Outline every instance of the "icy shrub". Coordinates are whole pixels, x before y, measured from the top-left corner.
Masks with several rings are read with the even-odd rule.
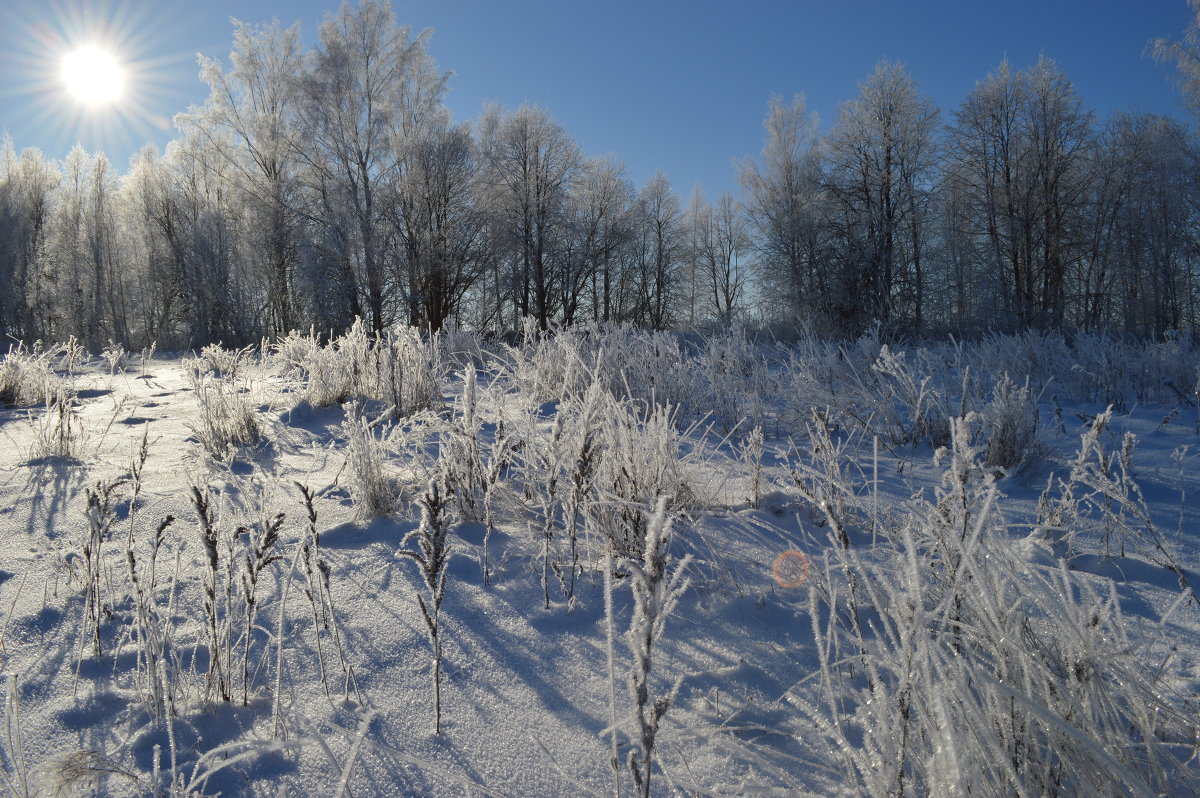
[[[1034,565],[1015,543],[995,507],[998,495],[964,420],[953,424],[949,466],[933,501],[913,500],[907,519],[893,532],[894,547],[865,556],[837,546],[830,550],[835,562],[818,574],[809,600],[821,685],[812,701],[792,695],[806,722],[826,744],[829,764],[840,769],[848,793],[871,795],[1030,795],[1179,794],[1200,788],[1200,777],[1187,761],[1193,752],[1197,724],[1184,699],[1158,683],[1170,654],[1155,656],[1146,641],[1132,635],[1113,586],[1102,587],[1061,567]]]
[[[403,418],[423,409],[435,407],[440,400],[440,382],[444,378],[440,348],[436,335],[426,340],[415,328],[396,327],[375,338],[370,337],[360,318],[344,335],[322,346],[311,332],[307,337],[293,333],[275,346],[275,358],[287,372],[297,375],[303,382],[302,399],[315,406],[321,407],[344,403],[352,399],[372,399],[387,403],[395,417]]]
[[[1037,456],[1039,451],[1039,415],[1036,397],[1032,396],[1028,378],[1023,386],[1019,387],[1004,373],[993,388],[993,397],[982,414],[986,425],[987,443],[985,465],[990,468],[1002,470],[1007,473],[1013,472]]]
[[[0,365],[0,404],[27,406],[49,401],[60,389],[60,380],[53,371],[51,361],[55,350],[44,352],[39,341],[30,349],[19,342],[10,346]]]
[[[207,454],[217,459],[225,459],[235,448],[257,444],[262,437],[262,430],[256,405],[252,402],[252,387],[248,381],[225,378],[212,373],[203,359],[194,359],[189,364],[188,375],[199,409],[196,418],[190,422],[193,433]]]
[[[385,448],[376,431],[383,423],[383,418],[370,421],[359,403],[355,401],[348,403],[346,417],[341,429],[347,440],[346,474],[348,486],[358,519],[364,521],[388,515],[398,508],[399,489],[394,479],[386,472],[385,463],[387,456]]]

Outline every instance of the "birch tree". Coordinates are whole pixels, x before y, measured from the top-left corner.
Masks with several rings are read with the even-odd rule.
[[[782,300],[785,315],[792,321],[815,315],[825,315],[825,304],[829,294],[827,237],[823,220],[825,214],[817,115],[808,112],[803,96],[797,95],[789,104],[777,96],[771,98],[764,124],[766,134],[759,162],[747,158],[739,165],[739,175],[759,280],[764,291]]]
[[[252,246],[246,254],[246,262],[256,263],[265,283],[266,330],[269,335],[283,335],[295,327],[299,320],[294,293],[295,270],[299,257],[299,155],[296,148],[298,137],[299,79],[304,69],[299,24],[283,29],[278,22],[255,26],[234,19],[234,41],[231,55],[232,69],[226,72],[219,61],[200,56],[201,79],[210,86],[210,95],[202,106],[176,120],[209,142],[227,163],[226,177],[244,196],[242,213]]]
[[[828,142],[829,171],[828,184],[833,203],[831,220],[840,245],[840,267],[833,298],[833,313],[844,331],[853,333],[872,321],[920,329],[925,273],[926,224],[934,183],[938,111],[932,101],[919,95],[916,83],[901,64],[881,62],[861,85],[861,96],[844,104]]]
[[[394,321],[398,302],[402,299],[393,229],[388,218],[387,194],[396,175],[396,144],[431,115],[439,115],[447,77],[438,72],[428,53],[428,31],[414,38],[407,26],[399,27],[387,0],[363,0],[356,9],[347,3],[321,24],[312,68],[303,80],[301,111],[307,161],[324,196],[345,206],[350,228],[336,231],[348,245],[371,329],[377,333]]]

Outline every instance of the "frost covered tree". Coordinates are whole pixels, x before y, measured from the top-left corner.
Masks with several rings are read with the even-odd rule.
[[[764,291],[785,300],[788,315],[792,321],[822,313],[828,292],[827,268],[828,254],[823,216],[822,166],[817,132],[818,117],[808,112],[803,96],[798,95],[789,104],[777,96],[771,98],[764,124],[766,135],[759,162],[747,158],[739,165],[739,175],[759,280]]]
[[[748,276],[743,259],[750,242],[740,204],[732,195],[725,193],[718,200],[715,206],[709,203],[697,187],[685,213],[692,287],[691,303],[694,312],[725,327],[731,325],[742,310]]]
[[[685,239],[682,211],[679,198],[666,175],[660,171],[654,174],[638,194],[634,209],[637,300],[635,321],[656,330],[666,329],[673,321],[681,285],[679,279],[685,256]]]
[[[298,258],[299,211],[298,90],[304,62],[298,23],[284,30],[277,22],[255,26],[234,19],[234,40],[230,60],[233,66],[227,73],[218,60],[200,56],[200,78],[211,87],[206,103],[176,120],[210,142],[228,164],[227,179],[243,196],[241,212],[252,245],[243,260],[256,264],[265,282],[266,332],[270,335],[284,335],[299,323],[294,283]]]
[[[398,141],[432,115],[440,115],[446,77],[437,70],[428,52],[428,32],[413,38],[408,26],[398,26],[387,0],[363,0],[356,9],[346,3],[321,24],[311,67],[302,81],[300,111],[305,159],[312,173],[311,181],[325,204],[335,206],[342,212],[333,218],[344,223],[330,232],[342,243],[342,253],[353,266],[369,325],[377,334],[394,321],[400,296],[393,228],[389,222],[387,195],[394,187]]]
[[[169,201],[161,207],[160,223],[165,224],[179,252],[182,268],[181,294],[186,303],[180,338],[181,346],[193,348],[216,342],[231,346],[244,345],[264,334],[252,309],[258,304],[247,290],[245,276],[237,267],[238,224],[230,183],[225,174],[229,162],[207,137],[186,135],[168,147],[165,158],[172,166],[172,187]]]
[[[18,156],[10,138],[6,136],[0,154],[0,279],[5,288],[0,294],[0,331],[19,339],[33,340],[51,335],[46,293],[45,254],[50,221],[54,206],[54,193],[61,179],[58,169],[37,149],[26,149]]]
[[[635,190],[622,163],[611,156],[590,161],[575,201],[576,212],[587,231],[586,257],[591,260],[587,274],[591,282],[592,318],[597,321],[616,321],[624,318],[631,303],[632,289],[630,249],[633,233]]]
[[[466,294],[479,279],[486,252],[485,223],[477,202],[480,176],[477,149],[468,126],[450,124],[448,113],[443,110],[419,119],[398,134],[395,188],[391,198],[391,219],[400,242],[408,307],[408,324],[437,330],[457,314]]]
[[[839,265],[831,299],[835,323],[845,332],[855,332],[873,321],[920,330],[921,325],[926,262],[927,226],[934,186],[937,145],[935,138],[939,111],[930,99],[920,96],[916,83],[902,65],[884,61],[860,85],[861,96],[844,104],[827,144],[828,166],[827,184],[831,199],[830,225],[838,243]]]
[[[1120,113],[1111,118],[1100,137],[1093,175],[1094,180],[1090,232],[1087,250],[1075,280],[1076,312],[1069,320],[1083,328],[1119,328],[1136,335],[1152,335],[1167,330],[1183,328],[1189,319],[1194,320],[1196,283],[1190,279],[1192,254],[1196,245],[1195,212],[1199,198],[1194,174],[1195,148],[1185,128],[1175,120],[1155,115]]]
[[[581,315],[588,312],[587,301],[591,300],[591,317],[596,320],[608,320],[619,314],[619,292],[613,285],[621,280],[621,248],[628,239],[630,215],[633,193],[623,165],[613,157],[586,160],[574,187],[568,209],[568,251],[559,274],[559,288],[562,298],[562,322],[567,325],[576,322]]]
[[[175,347],[186,301],[182,291],[188,253],[182,234],[177,198],[172,188],[174,176],[171,164],[159,155],[154,146],[148,146],[135,156],[121,186],[121,198],[124,262],[140,278],[130,284],[128,301],[133,309],[134,320],[130,339],[124,345],[140,348],[156,341],[167,347]]]
[[[117,183],[110,163],[104,155],[91,155],[77,144],[68,154],[61,167],[62,180],[48,230],[46,256],[48,260],[46,275],[51,281],[52,335],[61,340],[73,335],[95,351],[110,337],[125,338],[124,330],[113,329],[119,322],[114,313],[119,302],[113,281],[116,251],[115,210],[113,198]]]
[[[526,104],[508,114],[493,106],[486,109],[479,125],[481,149],[487,166],[486,209],[493,218],[494,242],[510,272],[505,280],[507,292],[498,279],[496,304],[512,303],[512,328],[519,327],[519,319],[532,315],[544,331],[561,308],[562,294],[554,276],[563,256],[562,247],[566,233],[571,196],[584,163],[576,142],[541,108]]]
[[[1183,100],[1195,116],[1200,117],[1200,0],[1187,0],[1193,14],[1181,42],[1165,38],[1156,39],[1151,45],[1151,53],[1161,62],[1173,62],[1177,67],[1179,84]]]
[[[971,206],[969,220],[981,254],[999,277],[1001,311],[1011,325],[1056,326],[1066,319],[1067,276],[1084,252],[1078,245],[1087,216],[1093,137],[1093,116],[1083,106],[1066,74],[1052,61],[1043,57],[1029,70],[1014,71],[1006,61],[974,88],[957,112],[949,133],[948,167]]]

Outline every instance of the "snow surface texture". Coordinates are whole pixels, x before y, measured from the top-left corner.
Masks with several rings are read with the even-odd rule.
[[[777,346],[734,333],[707,340],[613,328],[574,329],[505,346],[453,331],[431,339],[403,329],[372,342],[359,327],[332,343],[294,334],[267,351],[208,348],[194,358],[115,352],[94,360],[74,347],[13,349],[0,365],[0,656],[5,723],[0,770],[6,794],[221,795],[1196,795],[1200,680],[1199,352],[1183,338],[1148,345],[1032,334],[941,346],[889,346],[872,337],[841,345],[810,338]]]

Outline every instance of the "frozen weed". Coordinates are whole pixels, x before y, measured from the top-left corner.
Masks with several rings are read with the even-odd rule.
[[[1021,555],[996,507],[998,494],[965,420],[955,421],[949,467],[933,500],[913,499],[908,517],[891,535],[894,545],[866,554],[835,546],[828,553],[837,563],[819,572],[810,596],[810,613],[820,666],[815,701],[794,693],[788,698],[827,746],[850,791],[873,795],[918,795],[965,791],[993,795],[1032,795],[1157,794],[1197,788],[1197,774],[1184,762],[1193,746],[1194,720],[1183,705],[1155,683],[1154,669],[1145,668],[1145,644],[1131,636],[1114,589],[1097,589],[1065,569],[1033,565]],[[856,594],[871,623],[847,623],[849,602]]]
[[[129,356],[124,347],[110,340],[107,346],[102,350],[101,355],[102,359],[107,363],[110,376],[114,375],[118,372],[125,372],[129,366]]]
[[[740,458],[747,470],[751,488],[747,501],[754,510],[759,508],[763,484],[763,471],[762,462],[764,451],[764,436],[761,426],[755,426],[740,446]]]
[[[806,428],[809,445],[808,456],[804,456],[793,441],[788,456],[790,477],[799,494],[816,510],[822,523],[828,523],[838,543],[844,547],[849,545],[849,528],[863,514],[854,485],[853,465],[846,453],[850,441],[844,436],[836,436],[830,427],[826,414],[813,408]]]
[[[117,492],[123,485],[122,480],[97,482],[95,486],[85,489],[86,501],[87,530],[80,545],[84,570],[85,594],[85,633],[91,640],[93,659],[100,659],[102,652],[100,629],[103,618],[109,611],[102,592],[103,564],[103,547],[110,539],[113,526],[116,520],[115,507]]]
[[[189,380],[199,407],[198,417],[192,422],[192,430],[205,452],[217,460],[227,459],[240,447],[252,446],[262,440],[263,432],[257,408],[252,399],[253,387],[249,380],[228,378],[213,370],[211,363],[203,358],[190,361],[188,373]],[[235,356],[234,365],[224,364],[236,372],[240,367]]]
[[[1004,373],[994,386],[992,399],[982,413],[987,431],[985,466],[1010,475],[1040,455],[1039,426],[1039,414],[1036,397],[1032,395],[1028,378],[1023,386],[1019,387]]]
[[[638,748],[630,751],[627,763],[638,793],[643,798],[649,798],[651,773],[661,721],[675,699],[682,679],[676,679],[671,688],[664,693],[653,694],[650,682],[654,648],[663,636],[666,622],[689,584],[683,574],[691,559],[687,555],[672,568],[668,557],[672,522],[667,515],[665,499],[660,498],[648,520],[642,560],[625,560],[624,566],[630,573],[630,586],[633,597],[633,611],[626,639],[634,658],[629,679]]]
[[[425,338],[414,328],[398,327],[385,332],[377,338],[370,337],[360,318],[346,333],[322,346],[313,333],[303,336],[294,333],[276,345],[275,357],[289,373],[298,375],[303,381],[302,399],[317,407],[346,403],[352,399],[381,401],[387,404],[396,418],[405,418],[421,410],[436,407],[440,399],[440,382],[444,378],[440,347],[437,337]]]
[[[80,459],[87,439],[85,425],[75,407],[76,401],[74,392],[60,384],[55,390],[39,418],[34,419],[34,435],[30,450],[30,461],[47,458]]]
[[[254,358],[254,346],[247,346],[241,349],[226,349],[219,344],[211,344],[202,348],[199,356],[191,361],[191,367],[198,378],[207,375],[220,379],[235,381],[246,376],[246,372]]]
[[[24,406],[41,403],[46,400],[46,390],[52,379],[52,374],[45,361],[36,350],[31,352],[25,348],[23,343],[19,342],[10,346],[0,365],[0,404]]]
[[[347,442],[346,476],[348,486],[358,519],[364,521],[388,515],[397,509],[399,498],[399,489],[397,483],[387,472],[385,465],[387,454],[379,435],[387,435],[386,427],[378,434],[376,430],[385,422],[382,416],[373,422],[369,420],[359,402],[353,401],[347,405],[346,418],[341,427]]]
[[[431,481],[420,502],[421,515],[418,527],[405,536],[397,553],[401,556],[412,560],[417,566],[428,594],[428,599],[418,590],[416,598],[424,620],[432,652],[432,698],[434,735],[441,734],[441,694],[442,642],[441,634],[440,611],[446,588],[447,573],[446,568],[452,550],[447,537],[449,526],[447,511],[450,498],[444,492],[436,479]],[[416,544],[416,550],[405,548],[414,540]]]
[[[303,498],[308,523],[300,545],[300,561],[306,577],[305,590],[313,615],[313,627],[322,682],[327,696],[329,689],[322,639],[322,631],[333,638],[345,680],[345,692],[347,696],[353,675],[344,651],[333,600],[331,580],[331,567],[321,552],[314,493],[306,486],[295,482]]]

